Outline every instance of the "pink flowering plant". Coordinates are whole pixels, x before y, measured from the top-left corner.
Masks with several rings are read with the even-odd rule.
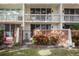
[[[48,31],[47,29],[47,31],[39,30],[35,30],[34,33],[33,38],[34,44],[41,45],[59,45],[66,46],[67,44],[67,35],[64,31],[58,30],[52,30]]]

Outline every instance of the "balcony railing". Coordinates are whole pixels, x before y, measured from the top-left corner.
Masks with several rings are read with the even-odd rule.
[[[76,22],[79,21],[79,15],[66,15],[68,14],[64,15],[64,21]]]
[[[5,20],[8,21],[6,20],[13,21],[21,21],[22,19],[22,15],[16,14],[0,14],[0,19],[1,21]]]
[[[60,15],[58,14],[25,14],[25,21],[34,21],[32,22],[39,21],[44,21],[51,22],[60,21]]]
[[[24,15],[25,21],[26,22],[30,21],[35,22],[44,22],[42,21],[47,22],[60,22],[61,21],[60,17],[61,19],[60,14],[26,14]],[[0,21],[6,20],[7,22],[7,20],[10,21],[22,21],[22,14],[0,14]],[[66,21],[73,22],[78,22],[79,20],[79,15],[74,15],[66,14],[61,16],[64,18],[62,18],[63,20],[62,21],[68,22]]]

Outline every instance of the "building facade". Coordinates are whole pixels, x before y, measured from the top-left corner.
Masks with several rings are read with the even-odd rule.
[[[79,4],[0,4],[0,29],[4,29],[6,31],[10,31],[14,33],[16,33],[16,42],[19,42],[20,37],[19,32],[20,34],[20,30],[23,30],[23,40],[31,40],[31,38],[33,34],[33,30],[36,29],[46,30],[61,29],[67,29],[70,27],[66,27],[73,23],[79,23]]]

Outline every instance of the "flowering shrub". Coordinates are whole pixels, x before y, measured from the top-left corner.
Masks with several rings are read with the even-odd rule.
[[[35,44],[40,45],[47,45],[49,41],[48,37],[47,37],[43,35],[38,35],[40,36],[34,36],[33,39]]]
[[[79,46],[79,30],[72,30],[72,40],[75,44],[76,47]]]
[[[68,35],[67,37],[68,33],[67,31],[55,30],[48,30],[50,31],[46,30],[48,31],[38,30],[36,30],[35,29],[33,38],[34,44],[45,45],[49,45],[47,44],[53,45],[57,45],[67,47],[67,43]],[[66,32],[67,32],[67,33],[66,34]]]
[[[47,45],[49,41],[48,37],[44,35],[42,31],[38,30],[35,30],[34,33],[33,39],[33,43],[39,45]]]
[[[54,45],[58,44],[59,35],[58,35],[57,31],[54,31],[54,30],[50,32],[49,35],[50,40],[50,44]]]

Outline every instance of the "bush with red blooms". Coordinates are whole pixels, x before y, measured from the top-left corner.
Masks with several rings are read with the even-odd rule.
[[[79,46],[79,30],[73,30],[71,31],[72,35],[72,41],[74,42],[76,47]]]
[[[34,44],[41,45],[48,45],[49,44],[49,40],[47,36],[42,35],[36,36],[38,35],[34,36],[33,35]]]
[[[50,31],[46,30],[48,31],[39,30],[35,30],[34,32],[33,39],[33,43],[39,45],[59,45],[66,46],[67,44],[67,37],[68,37],[65,31],[57,30],[48,30]]]

